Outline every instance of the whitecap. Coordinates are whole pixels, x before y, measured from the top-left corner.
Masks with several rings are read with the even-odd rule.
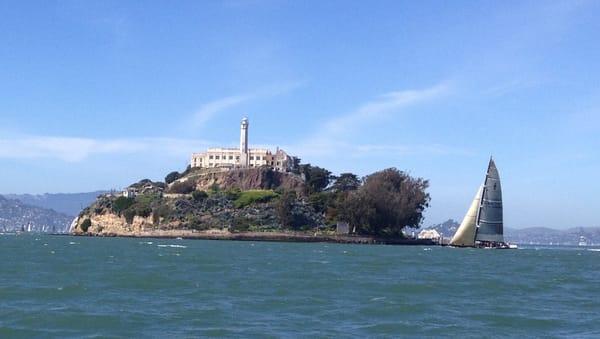
[[[70,245],[74,245],[79,243],[73,242],[69,242]]]
[[[179,245],[167,244],[169,245],[156,245],[159,247],[164,248],[168,247],[173,248],[187,248],[187,246]]]
[[[600,249],[587,249],[588,251],[599,252],[600,252]]]

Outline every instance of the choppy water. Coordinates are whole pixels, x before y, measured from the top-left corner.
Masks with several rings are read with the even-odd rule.
[[[510,251],[415,247],[210,241],[113,239],[43,236],[0,236],[0,337],[192,337],[207,336],[248,337],[430,337],[545,336],[600,337],[600,252],[577,249],[526,249]]]

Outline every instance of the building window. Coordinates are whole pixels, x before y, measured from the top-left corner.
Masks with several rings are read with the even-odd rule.
[[[250,156],[250,160],[254,160],[254,156]]]
[[[236,156],[236,160],[240,160],[240,156]]]
[[[220,159],[220,156],[215,156],[215,159],[218,160]]]
[[[233,156],[230,155],[229,158],[229,160],[233,160]]]
[[[212,155],[211,156],[210,154],[209,159],[213,160],[211,159],[214,159]]]

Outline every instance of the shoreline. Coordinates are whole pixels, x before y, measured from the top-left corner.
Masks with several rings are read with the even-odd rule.
[[[133,233],[119,234],[115,233],[95,234],[71,233],[53,235],[63,235],[89,237],[114,238],[114,237],[127,238],[177,239],[196,240],[244,241],[281,242],[312,243],[364,244],[369,245],[437,245],[433,241],[426,239],[386,238],[367,236],[335,235],[316,235],[305,233],[263,232],[245,232],[237,233],[219,232],[217,233],[205,232],[182,231],[146,231]]]

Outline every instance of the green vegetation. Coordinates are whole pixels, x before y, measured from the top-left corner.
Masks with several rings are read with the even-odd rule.
[[[326,169],[308,164],[298,166],[297,172],[286,174],[267,169],[251,169],[247,174],[242,171],[232,171],[230,175],[225,172],[223,177],[217,177],[214,173],[209,177],[198,176],[193,168],[181,174],[172,171],[165,179],[171,183],[168,189],[163,183],[157,183],[146,179],[130,186],[137,194],[136,198],[116,197],[110,195],[99,197],[95,204],[84,210],[81,215],[82,219],[94,215],[100,215],[112,212],[125,219],[128,224],[132,224],[135,216],[150,218],[154,227],[164,229],[183,229],[204,230],[217,228],[228,229],[232,232],[271,231],[286,229],[308,231],[323,230],[332,231],[338,221],[348,222],[352,230],[358,234],[386,237],[400,237],[405,227],[418,227],[423,219],[423,212],[428,207],[430,198],[427,192],[428,182],[420,178],[414,178],[394,168],[386,169],[363,178],[351,173],[343,173],[336,177]],[[84,220],[80,227],[85,232],[92,222]],[[242,191],[240,187],[270,188]],[[164,191],[182,195],[164,197]],[[206,191],[195,190],[197,186],[205,187]],[[186,173],[193,173],[192,177],[185,177]]]
[[[191,180],[187,180],[185,181],[175,182],[170,186],[169,193],[182,194],[189,194],[196,190],[195,183]]]
[[[243,208],[252,204],[257,203],[264,203],[269,201],[278,196],[273,190],[251,190],[247,191],[242,191],[234,202],[234,206],[239,209],[239,208]]]
[[[165,177],[165,182],[166,184],[170,184],[177,180],[181,177],[181,174],[179,172],[175,171],[174,171],[170,173]]]
[[[83,232],[86,233],[91,226],[91,220],[88,218],[87,218],[81,223],[80,227]]]
[[[120,196],[114,200],[112,204],[112,209],[117,215],[121,215],[122,212],[126,210],[134,204],[135,200],[133,198],[129,198],[122,196]]]
[[[248,232],[251,228],[252,224],[251,226],[252,221],[248,218],[240,216],[235,218],[234,219],[231,226],[230,231],[235,233],[242,232]]]
[[[136,215],[136,211],[132,209],[128,209],[123,212],[123,215],[125,219],[127,224],[132,224],[135,216]]]
[[[358,176],[352,173],[343,173],[339,175],[341,176],[336,177],[331,189],[334,192],[346,192],[356,190],[359,188],[362,183]]]
[[[305,182],[307,186],[308,190],[310,194],[317,193],[322,191],[328,187],[334,177],[332,176],[331,172],[323,168],[322,168],[308,164],[303,164],[305,165],[300,165],[299,170],[300,174],[305,178]]]
[[[423,217],[424,210],[429,206],[430,196],[426,192],[428,181],[418,178],[413,178],[407,174],[394,168],[390,168],[365,177],[363,186],[341,197],[338,207],[340,219],[348,222],[361,234],[384,236],[402,236],[402,231],[406,226],[415,228],[419,226]]]
[[[207,198],[208,198],[208,194],[204,191],[196,191],[192,192],[192,197],[194,201],[198,202],[203,201]]]

